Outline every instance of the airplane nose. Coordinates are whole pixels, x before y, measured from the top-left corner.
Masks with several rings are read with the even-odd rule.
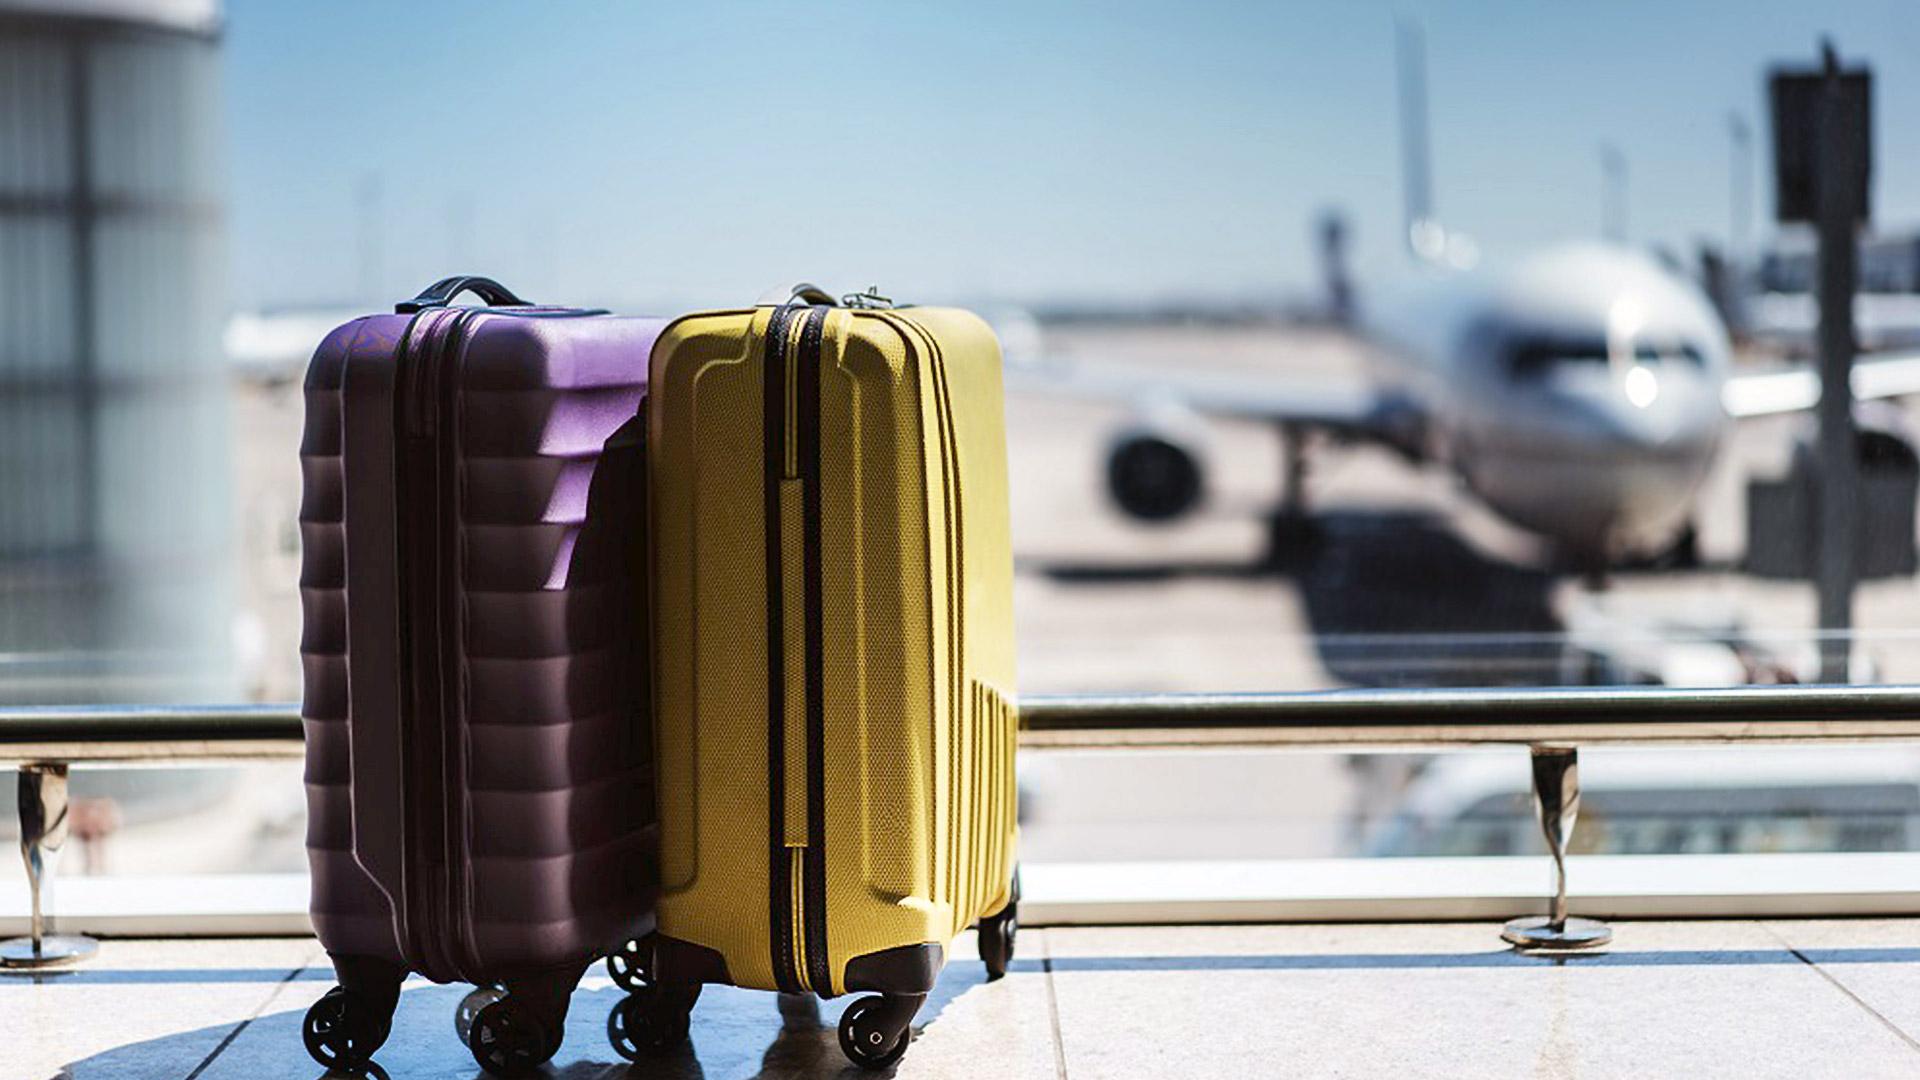
[[[1469,480],[1486,500],[1510,520],[1574,546],[1609,548],[1622,543],[1637,547],[1669,537],[1685,518],[1717,448],[1727,418],[1712,373],[1701,365],[1655,361],[1619,367],[1568,363],[1528,385],[1502,408],[1490,409],[1483,442],[1469,443],[1465,465]]]
[[[1619,381],[1618,397],[1606,416],[1614,475],[1610,488],[1620,530],[1643,535],[1663,529],[1686,509],[1706,472],[1726,422],[1717,391],[1705,373],[1695,369],[1665,370],[1637,363]]]
[[[1593,417],[1605,440],[1613,444],[1616,452],[1632,455],[1644,452],[1660,456],[1686,452],[1699,444],[1716,442],[1725,419],[1717,389],[1705,374],[1697,369],[1635,363],[1620,374]]]

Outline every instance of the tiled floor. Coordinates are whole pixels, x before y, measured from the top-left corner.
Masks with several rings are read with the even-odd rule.
[[[1619,925],[1616,945],[1604,955],[1554,962],[1499,950],[1492,927],[1478,924],[1024,929],[1014,972],[1002,983],[986,984],[977,961],[955,962],[921,1016],[922,1031],[897,1072],[900,1077],[1687,1077],[1920,1077],[1920,920],[1889,921],[1640,923]],[[301,1014],[333,981],[313,941],[110,941],[86,968],[55,977],[0,976],[0,1076],[8,1080],[243,1080],[319,1076],[299,1043]],[[846,1000],[782,1010],[771,995],[710,988],[697,1007],[689,1050],[630,1068],[609,1050],[603,1022],[620,994],[597,969],[575,996],[565,1045],[548,1074],[573,1080],[625,1077],[690,1078],[860,1076],[840,1056],[832,1026]],[[460,988],[410,985],[379,1063],[394,1080],[478,1076],[451,1023]]]

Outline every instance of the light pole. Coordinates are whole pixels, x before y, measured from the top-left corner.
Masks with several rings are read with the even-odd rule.
[[[1753,180],[1752,131],[1747,119],[1737,111],[1729,113],[1728,118],[1731,141],[1729,219],[1727,242],[1728,263],[1737,274],[1746,257],[1747,234],[1751,223],[1751,203]]]
[[[1624,152],[1613,142],[1603,142],[1599,148],[1603,177],[1602,233],[1606,239],[1625,244],[1627,238],[1627,200],[1628,166]]]

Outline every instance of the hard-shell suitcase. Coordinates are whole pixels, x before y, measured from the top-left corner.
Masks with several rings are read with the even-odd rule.
[[[663,321],[528,305],[489,279],[448,278],[391,314],[361,318],[336,329],[318,348],[307,373],[301,514],[304,695],[313,923],[341,982],[307,1014],[307,1048],[324,1066],[359,1066],[384,1042],[406,972],[503,990],[465,1026],[479,1063],[503,1074],[536,1065],[557,1050],[568,997],[589,963],[649,929],[658,876],[646,694],[641,447],[637,438],[648,354]],[[489,306],[448,306],[469,290]]]
[[[630,1056],[682,1040],[703,982],[826,995],[875,991],[845,1011],[840,1041],[856,1064],[884,1068],[905,1051],[912,1019],[941,969],[952,937],[977,920],[991,978],[1005,972],[1015,924],[1014,656],[1006,451],[999,347],[986,323],[959,309],[889,308],[875,296],[847,297],[847,307],[806,286],[785,304],[683,317],[665,329],[652,355],[647,424],[662,889],[649,961],[654,985],[610,1019],[616,1047]]]

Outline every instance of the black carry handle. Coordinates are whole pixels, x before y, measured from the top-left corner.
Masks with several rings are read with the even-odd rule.
[[[523,300],[507,288],[491,278],[474,275],[457,275],[442,279],[427,288],[411,300],[395,304],[395,314],[413,314],[428,308],[445,306],[460,293],[470,291],[477,295],[489,306],[528,306],[528,301]]]

